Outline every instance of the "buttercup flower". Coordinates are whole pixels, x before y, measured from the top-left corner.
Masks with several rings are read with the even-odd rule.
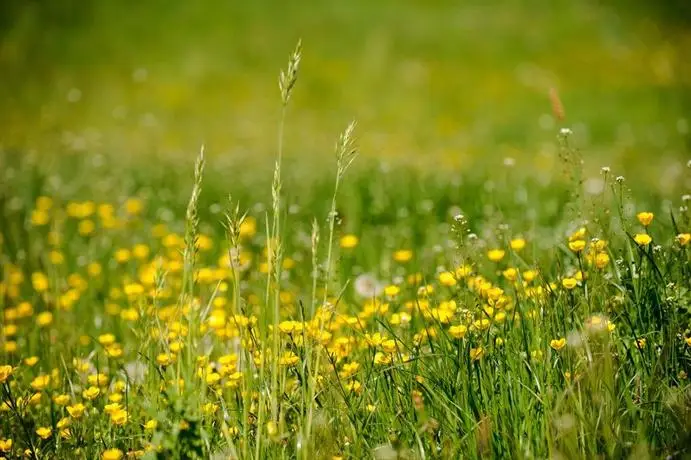
[[[52,434],[52,429],[49,427],[38,427],[35,432],[42,439],[48,439]]]
[[[31,382],[31,386],[34,390],[39,391],[43,390],[48,387],[51,381],[51,379],[50,375],[39,375]]]
[[[439,280],[441,284],[448,287],[456,285],[457,282],[453,273],[447,271],[439,274]]]
[[[562,337],[558,339],[554,339],[550,341],[550,347],[555,350],[558,351],[562,349],[566,346],[566,339]]]
[[[526,243],[525,239],[521,238],[515,238],[510,241],[510,247],[515,251],[519,251],[523,249],[526,245]]]
[[[456,339],[460,339],[464,337],[467,331],[467,327],[464,325],[454,325],[456,326],[451,326],[449,329],[449,333],[452,337]]]
[[[638,220],[641,224],[642,225],[646,227],[650,225],[653,220],[654,216],[654,214],[650,212],[639,212],[636,216]]]
[[[100,392],[99,388],[95,386],[90,386],[90,387],[83,391],[82,396],[88,400],[92,400],[99,396]]]
[[[124,457],[122,456],[124,455],[122,451],[116,448],[113,448],[106,450],[102,453],[101,458],[103,460],[120,460]]]
[[[351,249],[356,247],[359,241],[358,237],[354,235],[350,234],[348,234],[343,236],[340,240],[340,244],[341,248],[347,249]]]
[[[8,378],[12,375],[13,371],[13,367],[10,365],[1,365],[0,368],[0,384],[1,384],[8,380]]]
[[[504,258],[505,252],[504,250],[500,249],[492,249],[488,251],[487,256],[490,261],[494,262],[498,262]]]
[[[13,444],[13,440],[11,439],[0,439],[0,452],[7,453],[11,452]]]
[[[413,250],[403,249],[402,250],[398,250],[393,253],[393,258],[396,262],[403,263],[407,262],[411,260],[413,256]]]
[[[85,407],[82,403],[78,403],[76,404],[71,406],[67,406],[67,411],[72,418],[77,419],[78,419],[83,415],[86,408]]]
[[[476,348],[471,348],[470,351],[470,356],[471,360],[476,361],[480,359],[481,359],[484,354],[484,350],[481,346]]]
[[[586,245],[586,244],[585,240],[582,240],[578,239],[576,240],[570,241],[568,244],[570,250],[576,253],[582,252]]]
[[[652,242],[652,238],[647,234],[636,234],[634,237],[635,242],[640,246],[646,246]]]
[[[565,289],[570,290],[576,287],[578,283],[578,281],[574,278],[568,277],[563,279],[562,280],[562,285]]]

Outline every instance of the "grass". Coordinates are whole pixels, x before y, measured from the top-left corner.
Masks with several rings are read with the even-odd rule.
[[[2,157],[5,180],[0,188],[2,277],[0,301],[2,306],[0,450],[5,457],[120,459],[123,455],[148,458],[481,458],[485,457],[552,458],[688,457],[689,453],[691,334],[689,253],[688,170],[667,187],[673,194],[636,190],[607,166],[589,179],[569,128],[560,129],[553,140],[563,175],[537,176],[509,161],[461,179],[457,175],[385,168],[364,158],[358,170],[355,124],[349,124],[337,141],[331,161],[332,178],[306,181],[304,176],[284,174],[285,126],[302,59],[299,46],[279,79],[283,106],[272,179],[264,183],[255,171],[219,167],[201,151],[190,176],[165,163],[144,170],[100,156],[64,156],[57,165],[30,155]]]
[[[691,335],[689,167],[685,157],[688,128],[680,90],[686,83],[688,33],[673,23],[663,35],[652,22],[603,4],[505,1],[500,9],[477,2],[439,2],[434,9],[415,2],[367,1],[276,4],[266,2],[140,3],[124,14],[121,5],[85,2],[74,16],[61,6],[18,7],[13,22],[0,21],[0,61],[5,69],[0,99],[0,457],[9,458],[551,458],[688,458],[691,441]],[[308,46],[295,48],[276,83],[274,68],[298,34]],[[552,86],[566,109],[565,121],[549,107]],[[180,152],[204,139],[196,160]]]

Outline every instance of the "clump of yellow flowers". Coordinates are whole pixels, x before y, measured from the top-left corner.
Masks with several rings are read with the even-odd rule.
[[[7,458],[39,456],[117,460],[152,455],[270,457],[276,454],[319,458],[368,457],[377,446],[419,446],[452,458],[477,447],[465,440],[486,436],[498,456],[518,451],[508,442],[530,432],[532,455],[546,457],[574,423],[596,437],[601,404],[607,405],[612,427],[621,422],[622,436],[634,436],[655,388],[652,375],[667,365],[663,384],[685,389],[691,349],[688,309],[689,243],[688,220],[669,223],[646,210],[617,226],[584,220],[563,225],[571,231],[533,228],[516,219],[512,231],[501,225],[450,245],[448,226],[434,227],[425,243],[413,242],[409,228],[393,226],[381,234],[336,226],[326,255],[318,224],[303,229],[297,221],[284,239],[267,235],[263,213],[230,216],[220,230],[191,216],[174,220],[150,194],[111,201],[65,200],[45,195],[36,197],[26,210],[30,239],[18,241],[12,232],[0,235],[2,328],[0,339],[0,454]],[[503,420],[535,419],[534,424],[515,428],[514,438],[503,438]],[[16,257],[16,248],[23,243],[24,258]]]

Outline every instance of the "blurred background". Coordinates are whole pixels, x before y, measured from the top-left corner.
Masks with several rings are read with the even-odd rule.
[[[562,126],[574,129],[574,140],[593,172],[607,164],[617,173],[640,177],[651,176],[662,187],[681,173],[688,154],[690,124],[691,36],[689,1],[682,0],[654,2],[617,0],[543,1],[358,0],[272,1],[203,0],[193,1],[3,0],[0,4],[0,146],[4,151],[49,156],[86,153],[107,155],[120,161],[181,158],[189,164],[203,142],[212,157],[230,158],[270,169],[275,152],[280,103],[277,76],[300,37],[304,44],[303,60],[287,123],[287,158],[300,168],[319,174],[339,132],[355,118],[363,156],[382,162],[449,171],[491,170],[510,156],[527,171],[551,171],[558,162],[556,134]],[[565,121],[554,119],[549,88],[557,89],[565,110]]]

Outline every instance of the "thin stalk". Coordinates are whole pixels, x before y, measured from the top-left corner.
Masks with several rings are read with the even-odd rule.
[[[329,232],[327,250],[327,256],[325,269],[324,290],[324,294],[322,300],[322,309],[327,306],[333,254],[333,244],[337,214],[336,207],[336,201],[341,181],[346,171],[357,156],[357,148],[355,147],[353,135],[355,123],[351,122],[346,129],[341,135],[336,145],[337,172],[335,181],[334,190],[331,200],[331,205],[329,213]],[[317,348],[313,367],[308,363],[309,375],[315,378],[310,383],[308,404],[309,404],[305,431],[306,435],[306,441],[310,439],[312,423],[314,415],[314,401],[320,366],[321,351],[318,346],[314,347]],[[306,459],[309,454],[309,448],[304,449]],[[320,324],[319,336],[321,335],[324,325]]]

